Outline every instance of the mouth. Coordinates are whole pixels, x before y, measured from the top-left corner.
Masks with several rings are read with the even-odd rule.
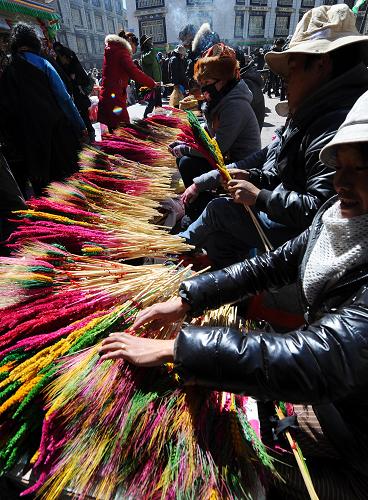
[[[342,210],[348,210],[353,209],[359,206],[359,202],[355,200],[352,199],[340,198],[340,206]]]

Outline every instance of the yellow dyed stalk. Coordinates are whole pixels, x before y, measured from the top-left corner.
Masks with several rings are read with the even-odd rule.
[[[31,381],[41,369],[46,367],[69,350],[75,340],[76,340],[90,329],[95,327],[98,323],[110,315],[112,313],[109,313],[101,317],[93,319],[85,326],[76,330],[63,339],[53,345],[42,350],[31,358],[22,363],[15,368],[4,381],[0,384],[0,388],[6,386],[10,381],[12,382],[18,380],[27,384],[19,388],[17,392],[24,388],[28,387],[27,382]],[[5,405],[8,400],[3,403]]]
[[[55,214],[40,211],[30,210],[19,210],[14,212],[15,214],[24,215],[30,215],[34,217],[38,217],[42,219],[58,222],[65,224],[70,224],[77,225],[90,228],[94,228],[96,223],[92,223],[84,222],[79,220],[71,219],[71,218]]]
[[[293,453],[297,463],[299,469],[303,479],[311,500],[320,500],[316,492],[308,470],[303,456],[302,458],[298,452],[298,447],[300,451],[300,449],[296,441],[292,437],[289,431],[285,431],[285,435],[288,441]],[[286,417],[280,407],[276,407],[276,413],[279,419],[282,420]]]
[[[36,376],[30,380],[27,384],[23,384],[15,393],[15,394],[5,401],[0,407],[0,416],[11,407],[16,404],[21,402],[24,398],[30,391],[42,378],[42,376]]]

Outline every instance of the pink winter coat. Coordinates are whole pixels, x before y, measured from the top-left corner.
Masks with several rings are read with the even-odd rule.
[[[155,87],[155,81],[139,69],[134,63],[132,57],[132,50],[128,41],[116,35],[108,35],[105,40],[105,45],[102,80],[98,109],[98,121],[103,123],[112,128],[116,128],[120,123],[129,123],[129,116],[127,110],[127,100],[126,87],[131,79],[136,81],[142,85],[151,88]]]

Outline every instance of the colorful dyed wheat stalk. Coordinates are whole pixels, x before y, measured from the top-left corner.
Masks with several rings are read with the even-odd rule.
[[[257,466],[273,471],[273,465],[256,433],[247,420],[246,397],[180,388],[166,370],[138,370],[121,361],[101,363],[97,354],[99,342],[111,332],[128,328],[140,308],[172,296],[189,271],[171,265],[133,266],[121,262],[122,259],[177,253],[188,249],[183,241],[151,223],[158,215],[159,201],[174,194],[171,186],[174,163],[166,154],[167,144],[184,134],[191,141],[195,141],[184,112],[173,111],[173,117],[157,117],[119,131],[107,138],[125,158],[113,156],[90,147],[83,150],[80,159],[80,171],[63,183],[54,183],[47,189],[47,196],[30,201],[28,210],[19,212],[20,222],[9,243],[16,251],[13,257],[0,259],[0,459],[1,473],[9,472],[20,457],[27,454],[40,478],[28,491],[41,491],[45,498],[57,499],[65,488],[76,490],[80,498],[93,497],[107,499],[117,497],[138,498],[248,498],[258,489]],[[141,334],[165,338],[174,336],[181,325],[175,323],[169,330],[148,330]],[[225,309],[208,317],[204,321],[212,323],[235,316],[231,309]],[[125,157],[139,159],[138,163]]]

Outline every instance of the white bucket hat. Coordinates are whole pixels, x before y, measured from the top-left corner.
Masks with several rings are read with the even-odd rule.
[[[345,120],[339,128],[333,139],[320,151],[320,160],[327,165],[334,168],[336,167],[336,154],[338,145],[359,143],[364,142],[368,142],[368,90],[358,99],[348,114]]]
[[[268,65],[273,72],[287,77],[288,71],[288,56],[293,53],[312,54],[325,54],[346,45],[356,43],[368,42],[368,36],[364,36],[359,33],[356,27],[356,17],[350,8],[345,4],[336,4],[330,6],[324,5],[314,8],[305,13],[299,22],[291,39],[288,48],[282,52],[277,52],[271,51],[266,54],[265,59]]]

